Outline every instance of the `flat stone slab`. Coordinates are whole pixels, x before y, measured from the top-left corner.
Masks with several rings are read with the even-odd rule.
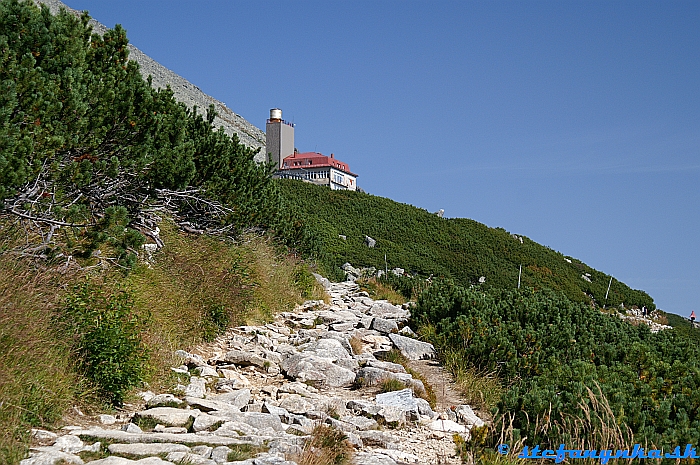
[[[88,438],[107,439],[124,443],[182,443],[187,444],[224,445],[257,445],[259,441],[254,440],[250,438],[242,438],[226,437],[214,435],[202,435],[191,433],[176,434],[174,433],[149,433],[137,434],[114,430],[78,430],[73,433],[85,439]]]
[[[156,456],[162,454],[168,454],[172,452],[189,452],[190,448],[182,444],[166,443],[134,443],[130,444],[112,444],[107,447],[111,454],[119,455],[138,456],[144,457],[147,456]]]
[[[76,455],[60,451],[51,447],[39,447],[31,451],[31,457],[21,461],[19,465],[54,465],[58,463],[62,463],[72,465],[83,465],[84,463],[82,459]]]
[[[191,418],[196,417],[196,412],[189,410],[167,407],[155,407],[157,408],[148,409],[137,413],[135,417],[142,418],[148,418],[156,420],[159,423],[169,426],[183,426],[187,424]]]
[[[192,407],[198,409],[203,412],[240,412],[240,409],[229,402],[218,400],[217,401],[215,396],[213,399],[203,399],[191,397],[186,397],[187,403]],[[247,405],[247,402],[250,397],[250,392],[248,389],[248,396],[244,405]]]

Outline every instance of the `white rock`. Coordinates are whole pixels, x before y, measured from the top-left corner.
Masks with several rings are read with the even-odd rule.
[[[57,439],[53,446],[57,449],[64,452],[72,453],[76,453],[81,451],[84,447],[84,442],[78,437],[70,434],[68,435],[62,436]]]
[[[20,465],[55,465],[59,463],[67,465],[83,465],[84,463],[80,457],[72,454],[60,451],[52,447],[40,447],[33,450],[30,458],[25,459],[20,462]]]
[[[117,420],[116,419],[113,415],[101,414],[103,415],[99,415],[99,420],[101,424],[107,425],[111,425],[115,424]]]
[[[190,384],[186,387],[185,391],[185,395],[190,397],[203,398],[206,393],[206,379],[192,376],[190,380]]]
[[[457,433],[468,434],[470,428],[464,425],[461,425],[451,420],[436,420],[428,425],[429,428],[436,431],[452,433]]]
[[[141,434],[143,432],[139,426],[133,423],[129,423],[122,426],[121,431],[123,431],[129,433]]]
[[[31,434],[32,438],[40,442],[45,443],[53,443],[58,438],[57,434],[49,431],[38,429],[31,429]]]

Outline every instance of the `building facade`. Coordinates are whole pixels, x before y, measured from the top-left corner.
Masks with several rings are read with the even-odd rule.
[[[281,109],[271,109],[269,118],[266,127],[266,140],[268,155],[272,161],[276,163],[278,167],[275,178],[297,179],[316,184],[329,186],[333,190],[357,190],[357,179],[358,175],[351,172],[348,164],[336,159],[333,153],[329,156],[314,152],[299,153],[294,147],[294,125],[283,120]]]
[[[357,175],[351,172],[348,164],[335,159],[333,154],[326,156],[319,153],[312,152],[300,153],[296,152],[292,155],[284,158],[282,165],[278,173],[278,177],[283,178],[304,180],[319,185],[326,185],[335,190],[357,190]]]

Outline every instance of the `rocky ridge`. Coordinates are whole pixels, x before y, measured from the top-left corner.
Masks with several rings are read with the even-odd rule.
[[[183,365],[173,368],[183,383],[172,393],[142,393],[146,407],[128,416],[100,415],[91,427],[67,426],[58,433],[33,429],[34,445],[29,456],[20,465],[92,464],[97,465],[162,465],[184,463],[200,465],[295,465],[294,456],[302,451],[316,425],[324,423],[343,432],[356,450],[354,460],[357,465],[375,465],[458,463],[452,436],[456,433],[468,439],[471,428],[485,424],[468,405],[432,406],[419,396],[426,388],[401,365],[382,360],[382,355],[395,348],[408,360],[427,359],[435,356],[433,345],[408,337],[413,333],[406,325],[410,316],[410,306],[399,307],[384,301],[374,301],[353,282],[331,283],[319,276],[332,302],[308,301],[291,312],[280,313],[271,324],[233,328],[213,342],[191,352],[177,351]],[[394,380],[400,390],[381,393],[378,387],[385,380]]]
[[[144,78],[152,75],[152,85],[157,88],[164,88],[170,86],[176,99],[191,108],[195,106],[199,109],[200,113],[206,111],[213,104],[218,114],[214,121],[214,127],[223,127],[225,132],[230,136],[236,134],[242,144],[255,149],[261,148],[254,160],[261,162],[266,159],[266,141],[264,132],[227,107],[224,103],[206,94],[195,85],[157,62],[131,44],[129,46],[130,59],[136,61],[140,66],[140,70]],[[52,13],[57,14],[61,7],[79,16],[80,12],[69,7],[59,0],[34,0],[35,3],[47,5]],[[91,18],[90,23],[95,33],[104,34],[109,28]]]

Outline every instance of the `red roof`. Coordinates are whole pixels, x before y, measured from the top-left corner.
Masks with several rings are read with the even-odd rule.
[[[303,168],[332,167],[357,177],[357,175],[351,172],[348,164],[338,160],[331,155],[330,157],[314,152],[297,153],[298,152],[284,158],[280,170],[289,170]]]
[[[691,318],[695,318],[696,316],[694,311],[691,311],[690,319]]]

